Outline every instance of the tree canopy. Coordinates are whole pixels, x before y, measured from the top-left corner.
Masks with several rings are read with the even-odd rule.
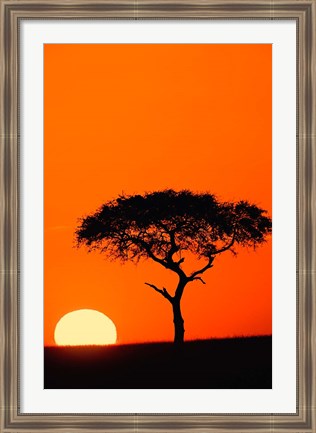
[[[176,191],[170,189],[138,195],[122,195],[115,199],[104,204],[93,214],[82,218],[76,232],[76,237],[78,244],[85,244],[89,250],[98,249],[112,260],[131,261],[137,261],[142,258],[154,260],[166,265],[172,263],[174,254],[180,251],[188,251],[194,253],[200,258],[209,258],[228,250],[234,251],[236,245],[255,247],[265,241],[267,236],[271,231],[271,219],[266,215],[266,211],[246,201],[230,202],[220,202],[214,195],[207,193],[194,193],[188,190]]]

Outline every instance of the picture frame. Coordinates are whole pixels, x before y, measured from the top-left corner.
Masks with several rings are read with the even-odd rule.
[[[144,432],[198,431],[213,432],[243,431],[316,432],[315,376],[315,271],[314,267],[315,221],[313,206],[316,197],[314,183],[316,123],[314,114],[316,106],[315,81],[316,52],[315,15],[316,4],[314,0],[277,0],[272,3],[265,0],[244,1],[240,0],[232,3],[227,0],[207,0],[199,3],[188,1],[125,1],[115,2],[100,0],[95,3],[79,0],[74,3],[66,1],[0,0],[1,8],[1,82],[0,86],[1,102],[0,186],[1,196],[0,276],[1,280],[0,305],[1,318],[0,387],[0,432],[27,431],[31,432],[42,431],[97,431],[108,432],[131,431]],[[298,177],[297,188],[297,408],[295,414],[215,414],[184,413],[168,414],[26,414],[20,412],[20,386],[19,382],[20,346],[19,286],[20,282],[19,251],[19,138],[19,27],[21,20],[34,19],[46,20],[53,19],[127,19],[131,20],[158,19],[295,20],[297,30],[297,150]]]

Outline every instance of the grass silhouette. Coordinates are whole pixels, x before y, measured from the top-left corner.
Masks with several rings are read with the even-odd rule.
[[[44,347],[44,389],[51,389],[200,389],[272,389],[272,336],[257,336],[222,339],[198,340],[185,342],[181,348],[175,347],[173,343],[147,343],[122,345],[100,346]]]

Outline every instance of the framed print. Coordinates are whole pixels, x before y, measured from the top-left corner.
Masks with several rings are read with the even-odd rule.
[[[1,432],[56,430],[66,431],[230,431],[315,431],[314,266],[313,168],[315,161],[315,4],[312,0],[236,2],[210,0],[200,4],[185,2],[121,2],[22,2],[1,0],[1,131],[1,344]]]

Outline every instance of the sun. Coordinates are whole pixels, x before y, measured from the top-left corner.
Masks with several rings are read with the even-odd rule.
[[[115,344],[117,339],[117,333],[116,328],[111,319],[104,314],[98,311],[90,309],[83,309],[70,312],[63,316],[58,322],[55,328],[54,337],[55,341],[58,346],[73,346],[96,345],[106,345]]]

